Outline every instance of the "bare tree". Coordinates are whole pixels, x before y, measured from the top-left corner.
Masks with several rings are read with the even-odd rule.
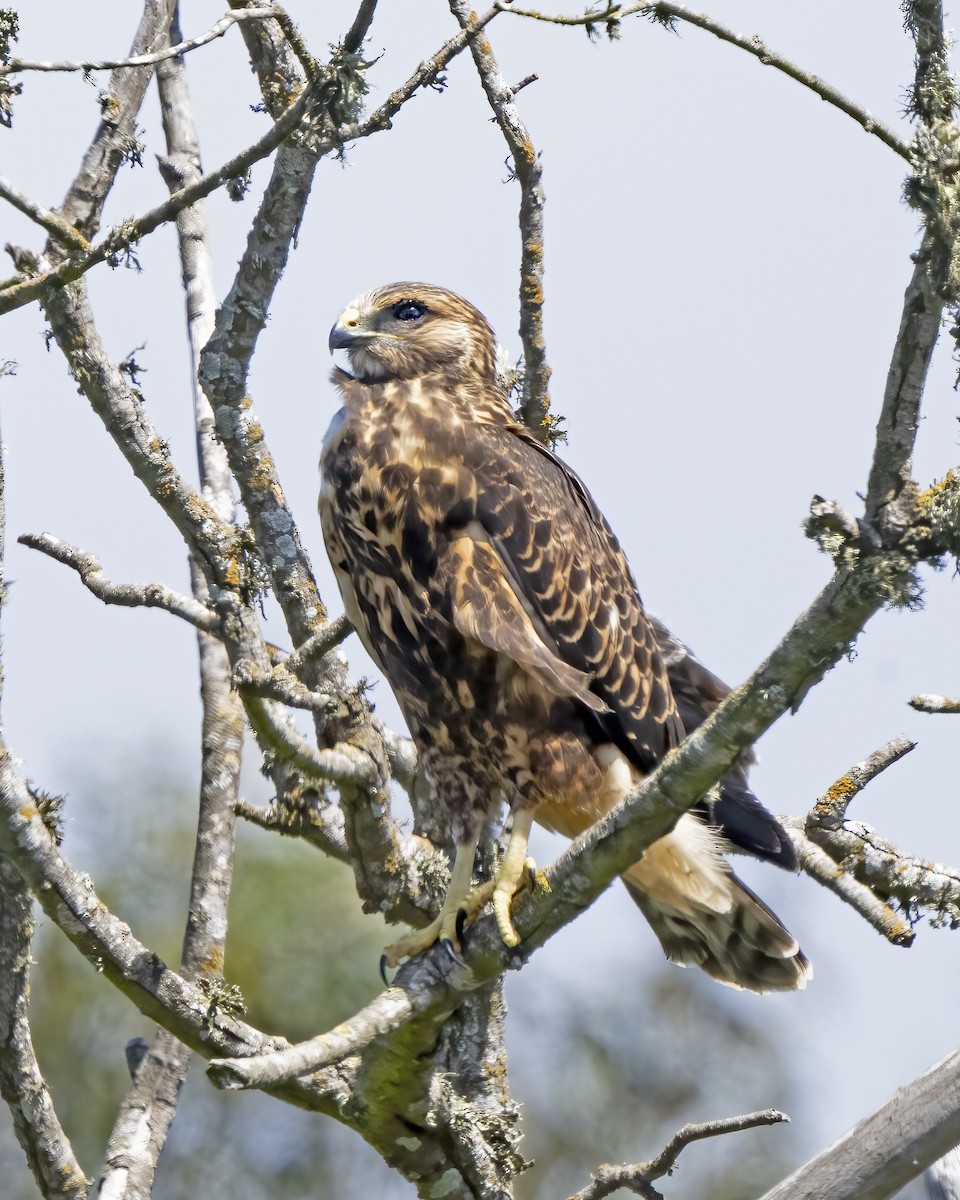
[[[45,1197],[91,1194],[45,1086],[31,1043],[27,983],[34,900],[107,980],[161,1028],[152,1046],[133,1049],[131,1088],[117,1115],[96,1189],[104,1196],[149,1196],[191,1053],[203,1057],[218,1088],[252,1088],[349,1125],[426,1197],[509,1197],[522,1164],[518,1108],[510,1092],[504,1038],[503,978],[582,911],[852,649],[864,625],[882,608],[914,604],[920,573],[960,553],[960,473],[953,471],[924,491],[914,479],[913,456],[924,384],[942,324],[959,302],[956,97],[940,0],[905,0],[903,7],[917,62],[908,105],[912,136],[885,127],[860,104],[764,45],[678,4],[633,2],[557,18],[499,1],[479,16],[461,0],[449,0],[450,34],[375,106],[367,103],[367,45],[377,3],[365,0],[329,56],[316,59],[283,8],[238,2],[206,33],[183,41],[175,0],[146,0],[128,57],[114,62],[27,62],[15,57],[17,16],[0,11],[0,118],[15,123],[22,81],[52,72],[110,73],[101,95],[101,120],[62,202],[51,208],[0,178],[0,197],[33,221],[46,244],[8,247],[15,273],[0,284],[0,313],[39,304],[67,369],[115,446],[180,535],[190,556],[192,593],[109,580],[95,554],[47,534],[23,534],[19,541],[69,567],[103,603],[158,607],[197,627],[203,710],[203,768],[189,913],[179,970],[166,965],[103,901],[88,878],[60,852],[56,807],[25,775],[12,747],[0,743],[0,1083],[28,1162]],[[436,947],[405,965],[391,985],[349,1020],[296,1046],[242,1021],[238,999],[223,974],[236,819],[299,838],[353,869],[360,904],[392,921],[425,926],[436,911],[449,870],[446,855],[420,833],[441,823],[411,742],[376,719],[339,646],[350,629],[322,600],[251,396],[250,367],[322,160],[390,129],[393,118],[461,55],[472,60],[520,192],[519,412],[544,439],[557,437],[543,331],[543,192],[540,160],[517,95],[530,79],[508,84],[488,39],[492,23],[546,21],[619,37],[633,16],[670,29],[693,25],[785,74],[851,119],[908,165],[906,195],[923,225],[879,411],[872,468],[861,513],[816,496],[804,528],[833,562],[833,575],[768,657],[631,796],[551,864],[515,911],[522,956],[504,947],[490,917],[478,921],[461,960]],[[896,945],[910,945],[921,912],[938,924],[960,925],[960,871],[909,855],[846,813],[852,797],[913,746],[901,738],[836,780],[805,816],[784,818],[803,868]],[[201,486],[193,489],[142,401],[135,358],[114,361],[99,334],[86,275],[135,256],[138,242],[171,223],[179,236]],[[768,1196],[888,1197],[960,1140],[956,1055],[940,1064]],[[243,37],[271,125],[256,142],[214,170],[203,170],[184,68],[220,37]],[[220,187],[242,193],[249,168],[272,155],[272,168],[231,287],[217,303],[203,200]],[[103,211],[124,162],[140,156],[137,113],[156,79],[167,145],[159,165],[170,199],[102,231]],[[773,1110],[685,1128],[652,1162],[600,1170],[578,1195],[597,1198],[622,1187],[650,1197],[687,1142],[784,1119]],[[264,810],[241,801],[238,781],[244,728],[251,732],[277,798]],[[268,590],[279,604],[293,650],[286,654],[265,639],[260,601]],[[406,791],[415,819],[408,834],[395,813],[395,786]],[[926,695],[913,701],[927,712],[956,712],[958,702]],[[310,737],[291,720],[291,709],[310,714]]]

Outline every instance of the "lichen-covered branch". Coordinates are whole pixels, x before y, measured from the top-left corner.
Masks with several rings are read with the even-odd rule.
[[[831,891],[861,915],[869,924],[894,945],[908,947],[913,944],[915,934],[909,923],[870,889],[847,872],[845,865],[839,864],[805,834],[803,820],[792,817],[781,817],[780,821],[790,838],[796,852],[799,866],[806,874]]]
[[[486,37],[471,40],[470,49],[487,98],[512,155],[513,169],[521,189],[519,222],[521,235],[520,298],[520,333],[524,357],[523,386],[520,410],[524,422],[549,444],[559,437],[558,420],[550,413],[549,380],[551,371],[547,361],[543,327],[544,219],[544,197],[540,159],[514,101],[515,92],[506,82]],[[463,29],[467,29],[475,18],[470,4],[463,0],[450,0],[451,10]]]
[[[913,275],[906,291],[901,321],[888,372],[865,503],[866,519],[889,539],[901,536],[916,516],[918,490],[912,478],[913,449],[920,417],[920,404],[932,353],[938,337],[945,304],[960,298],[960,272],[957,263],[960,204],[956,167],[956,148],[960,133],[955,122],[958,96],[950,65],[940,0],[906,3],[907,26],[916,41],[916,75],[909,106],[918,126],[913,151],[915,171],[906,188],[907,199],[922,215],[925,228]]]
[[[899,735],[865,759],[855,764],[828,789],[815,803],[806,819],[805,827],[810,837],[822,832],[832,832],[841,828],[850,802],[870,782],[885,770],[915,749],[916,743],[904,735]]]
[[[807,833],[844,872],[867,887],[878,897],[897,905],[908,921],[915,921],[924,913],[933,927],[946,925],[954,929],[960,927],[960,870],[946,865],[905,854],[864,822],[845,821],[840,828],[832,831],[812,830]]]
[[[700,28],[727,43],[738,47],[758,59],[763,65],[772,67],[812,91],[821,99],[853,119],[867,132],[877,137],[907,161],[911,161],[910,146],[864,107],[854,102],[832,85],[769,48],[759,36],[741,34],[706,15],[692,10],[682,5],[661,0],[645,0],[640,3],[612,4],[602,9],[594,8],[580,15],[566,16],[524,9],[504,3],[504,11],[528,19],[559,25],[586,27],[589,32],[599,27],[615,31],[623,19],[632,15],[646,16],[654,23],[673,28],[679,21]]]
[[[927,713],[944,713],[955,714],[960,713],[960,698],[952,698],[940,695],[928,693],[912,696],[909,701],[910,706],[919,711]]]

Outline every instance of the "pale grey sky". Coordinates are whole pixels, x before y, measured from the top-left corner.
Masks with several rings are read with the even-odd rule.
[[[518,99],[544,161],[546,197],[546,332],[556,409],[565,416],[570,441],[563,454],[582,475],[625,546],[646,601],[723,677],[736,684],[762,659],[827,578],[829,565],[798,528],[814,492],[855,507],[867,477],[875,423],[919,222],[899,199],[906,164],[876,139],[790,80],[692,28],[675,34],[628,20],[619,43],[591,45],[582,30],[535,27],[504,14],[489,31],[507,79],[541,75]],[[418,96],[395,119],[395,129],[352,147],[345,166],[325,161],[255,364],[251,392],[326,596],[339,611],[314,514],[320,439],[336,405],[327,378],[326,331],[349,297],[396,278],[424,279],[457,289],[485,312],[510,352],[517,353],[517,187],[506,182],[505,149],[466,57],[451,66],[447,91]],[[69,789],[78,772],[160,746],[189,781],[197,770],[197,690],[193,632],[164,613],[103,609],[67,570],[11,543],[6,571],[15,582],[3,618],[6,735],[31,776],[49,790]],[[828,1142],[956,1045],[957,935],[921,928],[913,950],[896,950],[816,885],[763,867],[741,871],[776,908],[815,963],[816,977],[804,995],[725,998],[740,1016],[780,1022],[819,1101],[793,1133],[798,1157]],[[917,715],[905,703],[914,692],[960,690],[955,577],[925,573],[926,610],[877,616],[847,661],[762,741],[753,786],[775,812],[801,813],[848,766],[902,731],[919,741],[918,749],[856,800],[854,812],[910,852],[960,863],[955,718]],[[3,320],[0,357],[18,360],[18,376],[0,383],[8,488],[8,537],[44,529],[99,555],[112,579],[188,585],[181,542],[114,450],[53,352],[45,353],[40,313],[31,307]],[[849,0],[769,5],[761,0],[711,0],[710,15],[751,33],[841,88],[891,125],[899,124],[913,57],[896,6]],[[117,358],[139,345],[149,412],[191,477],[192,441],[174,234],[162,229],[137,248],[145,273],[99,268],[88,277],[100,328]],[[3,175],[49,207],[62,197],[97,119],[96,88],[76,76],[28,77],[13,131],[0,130]],[[623,955],[660,953],[622,895],[611,893],[546,948],[509,988],[536,988],[567,973],[615,982]],[[206,168],[215,166],[266,128],[236,30],[189,61]],[[47,58],[125,53],[136,7],[116,1],[32,0],[21,7],[21,56]],[[447,6],[434,0],[381,3],[369,49],[386,53],[369,75],[376,103],[452,32]],[[941,345],[929,384],[916,471],[924,483],[958,461],[958,406],[949,344]],[[245,205],[215,195],[209,206],[218,289],[225,293],[267,172],[261,163]],[[146,169],[124,170],[105,213],[111,224],[165,198],[152,156],[162,143],[154,94],[144,106]],[[343,34],[355,2],[287,5],[317,54]],[[9,209],[0,210],[0,241],[39,246],[36,228]],[[188,35],[213,24],[222,6],[201,0],[189,5]],[[371,673],[354,638],[347,646],[356,673]],[[397,719],[385,684],[379,685],[378,712]],[[273,609],[267,635],[285,641]],[[532,849],[542,859],[552,852],[545,836]]]

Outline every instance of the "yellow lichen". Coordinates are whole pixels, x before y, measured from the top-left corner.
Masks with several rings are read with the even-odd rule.
[[[848,775],[844,775],[828,788],[823,798],[823,802],[831,806],[841,805],[851,799],[859,791],[858,784]]]

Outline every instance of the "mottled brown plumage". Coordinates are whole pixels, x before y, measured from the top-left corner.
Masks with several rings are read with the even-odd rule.
[[[674,688],[688,725],[696,724],[723,693],[723,685],[661,626],[660,635],[645,613],[621,547],[579,478],[516,421],[497,375],[493,334],[480,312],[448,291],[418,283],[399,283],[367,293],[348,306],[331,332],[331,347],[347,349],[353,373],[336,370],[332,378],[344,401],[323,444],[320,510],[324,535],[349,618],[394,691],[440,798],[448,808],[459,853],[447,902],[435,926],[390,948],[393,961],[453,932],[482,828],[504,798],[514,813],[514,831],[492,900],[505,942],[516,945],[508,904],[521,876],[530,817],[573,837],[591,824],[681,741],[684,729]],[[721,841],[705,812],[686,816],[625,875],[625,881],[672,959],[699,964],[722,981],[763,991],[804,985],[809,968],[796,943],[771,912],[735,879],[721,856]],[[793,865],[783,833],[734,772],[714,809],[727,805],[727,834],[757,855]],[[490,898],[488,888],[468,908]]]

